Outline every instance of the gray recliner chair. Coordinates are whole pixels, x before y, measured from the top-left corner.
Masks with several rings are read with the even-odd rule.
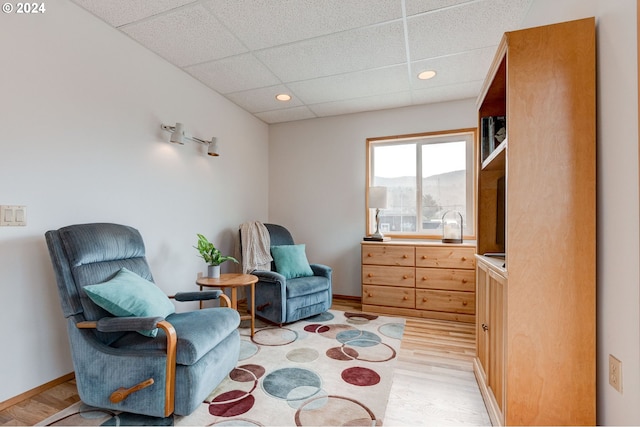
[[[272,271],[256,270],[250,273],[260,278],[255,287],[255,315],[280,325],[292,322],[323,313],[330,309],[332,304],[332,267],[320,264],[309,264],[311,274],[300,277],[288,278],[279,271],[275,259],[271,266]],[[288,246],[295,245],[292,235],[286,228],[280,225],[264,223],[270,235],[270,243],[272,255],[274,246]]]
[[[46,239],[57,282],[60,300],[67,325],[79,397],[86,404],[96,407],[157,417],[166,417],[172,414],[185,415],[192,413],[235,366],[238,360],[240,341],[238,329],[240,319],[237,311],[227,307],[211,308],[175,314],[173,304],[155,285],[145,257],[145,247],[140,233],[134,228],[116,224],[96,223],[69,226],[46,232]],[[129,289],[142,289],[154,298],[146,298],[146,294],[135,303],[152,313],[157,307],[147,307],[153,300],[172,313],[165,315],[115,317],[103,307],[127,293]],[[228,299],[221,291],[194,292],[177,293],[174,298],[178,301],[193,301],[207,299],[222,299],[230,306]],[[114,296],[108,295],[106,304],[102,299],[95,303],[96,291],[110,291],[115,289]],[[133,298],[126,298],[125,305],[131,302]],[[121,309],[109,306],[109,310]]]

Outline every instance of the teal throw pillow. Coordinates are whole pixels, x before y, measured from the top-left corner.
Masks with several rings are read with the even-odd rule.
[[[168,297],[156,285],[123,267],[113,278],[105,282],[93,285],[88,285],[83,288],[93,302],[115,316],[120,317],[160,317],[164,318],[175,312],[175,307]],[[150,337],[155,337],[157,333],[157,328],[153,330],[144,330],[137,332]]]
[[[272,256],[274,260],[277,272],[283,275],[288,279],[300,277],[313,276],[313,272],[306,257],[305,244],[300,244],[296,245],[290,245],[272,246],[271,249]]]

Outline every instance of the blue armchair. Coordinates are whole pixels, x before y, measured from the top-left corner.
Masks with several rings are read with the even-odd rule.
[[[239,355],[240,338],[237,328],[240,322],[238,311],[225,307],[213,308],[176,313],[172,302],[155,285],[145,257],[145,249],[141,235],[136,229],[118,224],[97,223],[70,226],[46,232],[45,236],[57,283],[60,300],[67,325],[78,391],[81,400],[90,406],[157,417],[166,417],[172,414],[185,415],[191,414],[236,365]],[[176,293],[176,301],[191,301],[218,298],[230,305],[227,297],[219,291],[195,292]],[[138,309],[147,314],[135,314]],[[134,314],[123,315],[119,310]]]
[[[326,265],[316,264],[310,264],[312,275],[292,278],[288,278],[279,272],[275,260],[271,265],[272,271],[254,270],[251,274],[256,275],[259,279],[255,286],[255,308],[257,316],[280,325],[289,323],[325,312],[331,308],[332,302],[332,269]],[[264,224],[269,233],[272,252],[274,246],[282,246],[295,245],[291,234],[285,227],[274,224]]]

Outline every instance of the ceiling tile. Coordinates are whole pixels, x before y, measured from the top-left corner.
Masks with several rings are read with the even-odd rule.
[[[314,104],[345,99],[357,98],[399,91],[405,91],[410,89],[407,67],[403,65],[385,68],[370,70],[286,84],[305,104]]]
[[[497,45],[501,39],[503,32],[516,29],[524,16],[531,0],[486,0],[467,4],[462,7],[451,8],[413,17],[408,19],[408,27],[411,59],[416,60],[428,58]]]
[[[329,0],[315,1],[287,0],[212,0],[206,3],[221,21],[239,37],[249,49],[260,49],[293,42],[355,28],[401,18],[401,0]]]
[[[322,117],[376,110],[396,108],[410,105],[412,101],[410,92],[405,92],[393,93],[339,101],[310,105],[309,107],[317,116]]]
[[[123,27],[123,31],[146,47],[178,66],[186,66],[224,57],[246,52],[247,50],[232,34],[225,30],[211,13],[201,5],[196,5],[192,7],[180,8],[170,13],[157,16],[147,20]]]
[[[429,70],[433,70],[437,73],[434,78],[427,80],[420,80],[416,78],[411,79],[411,84],[414,89],[419,89],[440,86],[447,86],[455,83],[466,82],[484,79],[492,62],[496,50],[495,46],[466,52],[459,54],[412,62],[411,66],[412,70],[412,76],[416,77],[421,71]]]
[[[282,82],[267,68],[251,54],[247,53],[241,55],[230,57],[185,68],[189,73],[210,87],[222,94],[247,90],[267,86],[272,86]]]
[[[277,110],[259,113],[255,114],[255,116],[269,124],[285,122],[299,120],[315,118],[316,116],[309,108],[304,106],[281,110]]]
[[[388,24],[342,32],[256,52],[256,56],[266,65],[285,83],[302,80],[398,64],[406,61],[406,54],[403,25],[399,20]]]
[[[533,0],[72,0],[221,94],[267,123],[288,121],[476,97],[504,32],[519,28]],[[432,68],[438,73],[433,80],[417,80],[417,72]],[[275,101],[275,94],[288,91],[294,98],[286,104]]]
[[[449,101],[472,98],[477,98],[481,88],[483,80],[470,82],[446,86],[442,86],[426,89],[416,90],[412,91],[413,104],[416,105],[441,102]]]
[[[226,97],[241,107],[252,113],[256,113],[273,110],[289,108],[302,105],[302,101],[292,94],[292,100],[285,102],[279,101],[275,99],[276,94],[287,93],[291,94],[291,91],[282,85],[227,94]]]
[[[427,12],[433,11],[458,5],[460,4],[469,3],[476,0],[405,0],[406,6],[406,10],[407,16],[410,16]]]
[[[127,0],[71,0],[75,3],[90,11],[111,25],[116,27],[167,11],[186,4],[193,2],[193,0],[139,0],[135,1]]]

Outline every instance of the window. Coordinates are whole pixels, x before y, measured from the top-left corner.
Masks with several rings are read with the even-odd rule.
[[[474,190],[475,128],[453,131],[367,139],[367,194],[366,199],[368,204],[369,187],[380,186],[387,188],[387,207],[380,210],[380,231],[386,235],[401,237],[421,237],[442,238],[442,218],[445,212],[452,210],[460,212],[463,218],[464,229],[463,233],[466,238],[474,238]],[[367,227],[369,235],[375,231],[375,209],[367,209]]]

